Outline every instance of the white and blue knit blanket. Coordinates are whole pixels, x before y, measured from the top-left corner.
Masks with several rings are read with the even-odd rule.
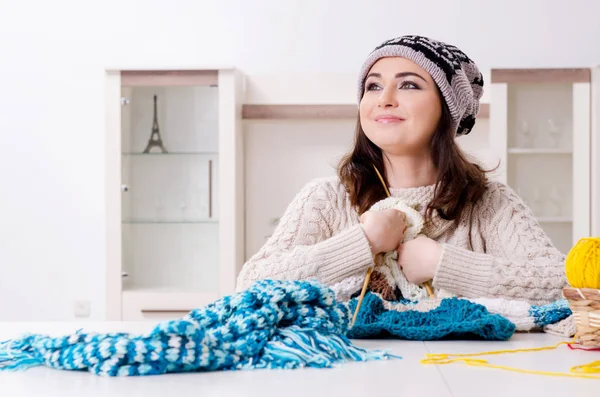
[[[316,282],[263,280],[255,283],[247,290],[218,300],[206,306],[192,311],[180,319],[162,322],[147,334],[76,332],[58,338],[34,333],[0,343],[0,370],[21,370],[41,365],[64,370],[84,370],[101,376],[132,376],[187,372],[276,368],[325,367],[348,361],[360,361],[402,358],[383,351],[362,349],[351,341],[355,338],[395,337],[400,339],[423,340],[464,337],[492,340],[508,340],[516,330],[530,330],[561,321],[571,314],[568,303],[562,300],[546,306],[534,306],[490,300],[479,302],[455,298],[413,303],[389,302],[370,292],[366,294],[356,321],[350,328],[350,322],[358,300],[337,301],[331,288]]]

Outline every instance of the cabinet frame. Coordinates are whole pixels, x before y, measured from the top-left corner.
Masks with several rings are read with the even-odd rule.
[[[600,65],[592,68],[591,75],[591,130],[590,157],[592,173],[590,176],[591,186],[591,236],[600,236]]]
[[[597,168],[597,161],[592,154],[594,138],[592,132],[592,117],[599,117],[592,113],[592,95],[598,98],[598,92],[592,93],[592,85],[591,70],[586,67],[576,69],[492,69],[491,81],[490,141],[494,151],[501,163],[499,169],[499,181],[508,184],[508,166],[511,156],[521,152],[525,155],[536,154],[536,150],[525,150],[510,148],[508,144],[509,130],[509,85],[514,84],[570,84],[572,88],[572,120],[573,142],[572,151],[552,150],[538,150],[544,155],[559,155],[568,154],[572,156],[572,224],[572,245],[580,238],[589,236],[593,229],[591,219],[594,212],[592,205],[592,197],[598,197],[597,187],[594,195],[593,171]],[[596,81],[595,87],[600,89],[600,84]]]
[[[130,315],[124,317],[124,299],[129,295],[135,295],[136,291],[123,291],[122,275],[121,180],[121,86],[124,81],[129,85],[145,85],[165,86],[188,85],[218,85],[218,104],[219,206],[219,277],[218,294],[186,291],[172,291],[168,293],[151,290],[141,291],[137,300],[148,301],[150,305],[157,301],[163,302],[161,307],[139,307],[142,312],[162,311],[175,313],[204,305],[220,297],[234,293],[237,275],[244,262],[245,242],[244,229],[244,143],[242,127],[242,107],[244,100],[244,82],[242,74],[234,68],[173,67],[169,68],[128,68],[113,67],[105,69],[104,83],[105,127],[105,207],[106,297],[106,320],[117,321],[131,319]],[[182,308],[182,298],[186,304]],[[175,302],[169,306],[169,300]]]

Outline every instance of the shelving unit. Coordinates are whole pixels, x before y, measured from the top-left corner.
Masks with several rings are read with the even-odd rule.
[[[180,317],[183,313],[234,292],[237,273],[243,264],[244,240],[243,144],[241,125],[241,108],[243,97],[241,75],[235,69],[145,70],[121,70],[117,68],[106,72],[107,180],[107,316],[109,320],[136,320]]]
[[[532,209],[538,221],[559,249],[566,254],[579,238],[591,235],[590,216],[591,212],[590,185],[591,168],[590,153],[591,134],[590,113],[591,74],[589,69],[493,69],[491,75],[491,89],[490,136],[493,149],[500,161],[499,179],[513,188]]]

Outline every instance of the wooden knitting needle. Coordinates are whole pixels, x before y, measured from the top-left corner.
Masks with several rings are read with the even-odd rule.
[[[388,189],[386,184],[383,179],[382,176],[375,165],[373,163],[373,166],[386,192],[387,196],[388,197],[392,196],[391,195]]]
[[[374,267],[370,267],[367,272],[355,311],[353,317],[352,322],[350,328],[354,325],[357,315],[359,311],[370,280],[370,277]],[[392,196],[391,195],[380,173],[374,163],[373,166],[385,190],[388,197]],[[424,285],[428,294],[431,298],[435,298],[432,288],[428,280]]]
[[[436,298],[431,286],[430,281],[427,281],[423,284],[428,293],[428,295],[432,298]]]
[[[370,267],[367,272],[364,284],[363,285],[355,311],[353,317],[350,327],[351,328],[352,328],[356,320],[359,311],[368,286],[371,274],[373,270],[373,267]]]

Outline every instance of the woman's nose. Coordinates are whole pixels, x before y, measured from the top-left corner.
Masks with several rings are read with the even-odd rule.
[[[390,88],[385,88],[385,89],[381,91],[381,94],[378,99],[378,106],[381,107],[397,107],[398,105],[397,99],[395,94],[395,90],[394,90]]]

